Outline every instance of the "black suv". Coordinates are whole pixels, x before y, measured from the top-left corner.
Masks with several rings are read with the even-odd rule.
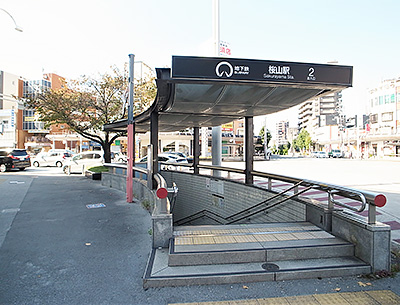
[[[27,167],[31,167],[30,157],[26,150],[22,149],[14,149],[12,150],[0,150],[0,172],[4,172],[8,170],[18,168],[19,170],[23,170]]]

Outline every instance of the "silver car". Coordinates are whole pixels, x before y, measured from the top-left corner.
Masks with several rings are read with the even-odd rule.
[[[56,150],[52,151],[46,152],[41,152],[33,158],[32,159],[32,165],[36,167],[45,166],[53,166],[62,167],[65,162],[72,157],[71,153],[65,150]]]
[[[99,166],[103,165],[104,159],[104,153],[101,151],[88,151],[77,154],[65,163],[63,169],[64,173],[68,174],[75,173],[85,173],[86,170],[92,167]]]

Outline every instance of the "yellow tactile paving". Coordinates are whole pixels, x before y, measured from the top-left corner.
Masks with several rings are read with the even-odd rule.
[[[311,295],[307,295],[303,296],[298,296],[286,297],[286,301],[287,300],[289,304],[304,305],[320,305],[320,303]]]
[[[193,243],[193,241],[191,237],[177,237],[176,239],[175,237],[174,244],[177,245],[192,245]]]
[[[291,234],[295,236],[298,239],[315,239],[315,237],[311,234],[308,232],[292,232]]]
[[[314,295],[314,298],[319,302],[316,304],[333,305],[353,305],[349,303],[348,302],[342,295],[343,294],[336,293],[338,294],[326,294]]]
[[[200,235],[191,235],[175,236],[175,245],[188,245],[207,244],[230,243],[241,243],[264,242],[292,240],[319,239],[333,237],[329,234],[324,232],[290,232],[292,233],[260,234],[238,234],[240,233],[232,234],[224,234],[218,235],[214,234]]]
[[[215,236],[213,237],[216,244],[223,243],[237,243],[237,242],[234,236],[226,235],[221,235],[219,236]]]
[[[244,243],[257,242],[256,238],[252,235],[234,235],[235,240],[239,243]]]
[[[261,227],[241,227],[229,229],[186,230],[179,230],[174,232],[175,238],[175,245],[195,245],[208,244],[231,243],[241,243],[282,241],[293,240],[318,239],[331,238],[335,237],[324,231],[309,231],[312,230],[316,230],[318,227],[303,225],[294,226]]]
[[[218,230],[217,233],[218,234],[230,234],[231,233],[229,229],[224,230],[226,229],[222,230]]]
[[[279,241],[286,240],[297,240],[297,239],[293,234],[289,233],[283,233],[281,234],[275,234],[275,236]]]
[[[366,293],[364,292],[353,292],[351,293],[342,293],[340,294],[349,304],[354,305],[375,305],[380,304],[377,302]]]
[[[254,299],[252,300],[243,300],[229,301],[228,305],[259,305],[258,301]]]
[[[378,291],[366,291],[358,292],[336,293],[313,295],[271,298],[257,299],[228,301],[212,302],[178,303],[170,304],[168,305],[245,305],[319,305],[356,305],[360,304],[365,305],[396,305],[400,304],[400,297],[391,291],[389,290],[382,290]]]
[[[192,238],[193,242],[194,245],[205,244],[215,244],[215,242],[212,236],[196,236]]]
[[[378,302],[378,304],[391,305],[397,304],[396,305],[400,304],[400,297],[392,292],[387,290],[385,291],[370,291],[366,292],[368,295]]]
[[[229,301],[222,301],[220,302],[209,302],[199,303],[197,304],[206,305],[229,305]]]
[[[286,298],[275,298],[261,299],[257,299],[259,305],[290,305],[288,301],[287,302]]]
[[[276,235],[270,234],[258,234],[253,236],[255,237],[257,241],[261,242],[278,241],[278,239],[274,236]]]

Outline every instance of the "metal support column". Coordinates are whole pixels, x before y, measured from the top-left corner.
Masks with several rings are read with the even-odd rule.
[[[200,152],[199,131],[199,127],[194,127],[193,142],[193,162],[194,174],[199,174],[199,167],[198,169]]]
[[[222,139],[221,126],[217,126],[219,127],[213,127],[212,130],[212,148],[211,146],[212,152],[212,165],[217,166],[221,166],[222,162]],[[216,178],[221,176],[221,171],[215,170],[214,169],[213,174]]]
[[[151,158],[153,163],[153,172],[151,175],[158,173],[158,112],[155,111],[151,113],[150,124],[150,144],[152,145],[153,149],[152,156],[148,156],[148,158]],[[153,186],[154,190],[157,187],[155,182],[153,179]]]
[[[253,117],[245,117],[245,183],[248,184],[252,185],[253,183],[253,177],[251,173],[253,171],[253,167],[254,145],[254,136],[253,134],[254,132]]]

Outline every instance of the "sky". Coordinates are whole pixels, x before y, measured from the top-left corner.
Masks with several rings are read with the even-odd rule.
[[[0,70],[30,79],[40,79],[43,73],[56,73],[67,78],[77,78],[82,75],[95,75],[109,71],[110,65],[122,68],[131,53],[135,54],[135,60],[144,62],[152,67],[170,67],[172,55],[201,56],[213,56],[212,0],[71,0],[67,1],[43,0],[0,0],[0,7],[10,13],[23,32],[17,32],[11,18],[0,9]],[[400,0],[301,0],[220,0],[220,39],[230,44],[233,58],[242,58],[317,63],[336,61],[340,64],[353,66],[353,87],[343,91],[344,112],[350,115],[367,112],[368,89],[378,85],[381,80],[400,77],[400,41],[399,37],[400,23]],[[290,110],[285,112],[268,116],[266,121],[273,125],[274,120],[289,119],[292,126],[297,123],[297,111]],[[259,117],[255,122],[256,129],[265,119]]]

